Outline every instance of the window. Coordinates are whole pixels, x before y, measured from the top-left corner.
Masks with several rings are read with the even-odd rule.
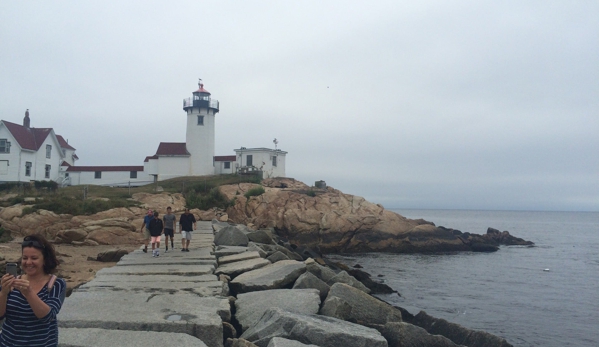
[[[25,167],[25,176],[31,176],[31,172],[32,164],[31,162],[26,162]]]
[[[197,125],[202,125],[203,127],[204,123],[204,116],[200,115],[198,115],[197,118]]]
[[[253,156],[251,155],[247,155],[246,158],[246,166],[253,166]]]
[[[69,177],[69,173],[65,173],[65,178],[68,178]]]
[[[52,165],[45,165],[45,178],[50,178],[51,166]]]
[[[224,162],[224,169],[230,169],[231,166],[229,165],[232,163],[228,162]]]
[[[0,139],[0,153],[10,153],[10,142],[5,139]]]
[[[95,179],[101,179],[102,177],[102,172],[100,171],[95,171]]]
[[[50,145],[46,145],[46,158],[50,159],[51,157],[52,146]]]
[[[8,170],[9,162],[8,160],[0,160],[0,175],[4,175],[8,174]]]
[[[130,171],[130,178],[137,178],[137,171]]]
[[[272,166],[275,167],[277,166],[277,156],[273,156],[272,159]]]

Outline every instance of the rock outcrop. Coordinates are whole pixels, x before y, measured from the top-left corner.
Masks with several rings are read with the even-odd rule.
[[[242,194],[257,185],[248,183],[220,187],[221,191],[230,199],[236,198],[235,205],[227,209],[229,221],[264,228],[273,228],[278,235],[293,244],[309,247],[318,247],[323,253],[384,251],[405,253],[426,252],[469,251],[475,250],[496,251],[499,244],[533,244],[529,242],[515,243],[513,237],[506,232],[498,234],[494,232],[483,235],[468,234],[457,230],[436,226],[431,222],[409,219],[385,209],[381,205],[368,202],[364,198],[343,193],[330,187],[323,189],[312,188],[291,178],[276,178],[263,180],[264,194],[247,198]]]

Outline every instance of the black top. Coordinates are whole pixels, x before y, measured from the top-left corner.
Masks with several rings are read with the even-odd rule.
[[[150,235],[155,237],[161,235],[163,230],[163,223],[161,219],[155,218],[150,221],[149,227]]]
[[[189,213],[190,214],[183,214],[180,216],[180,220],[179,222],[181,227],[183,231],[193,231],[193,225],[196,221],[196,220],[193,214]]]

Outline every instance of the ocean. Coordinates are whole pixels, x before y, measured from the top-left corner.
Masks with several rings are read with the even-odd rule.
[[[536,247],[504,246],[496,253],[409,254],[372,253],[360,254],[330,255],[326,257],[352,266],[358,263],[375,278],[381,279],[402,295],[376,295],[391,304],[403,307],[414,314],[422,310],[433,316],[473,329],[486,331],[502,337],[515,346],[561,346],[599,346],[599,212],[548,212],[449,210],[392,210],[411,219],[423,218],[435,224],[468,232],[482,234],[491,227],[534,242]]]

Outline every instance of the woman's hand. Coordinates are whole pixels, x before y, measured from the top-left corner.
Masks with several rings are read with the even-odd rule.
[[[1,294],[6,295],[11,291],[14,285],[14,281],[16,280],[14,276],[10,274],[6,274],[1,278],[0,282],[2,287]]]
[[[19,290],[23,295],[23,296],[27,297],[31,292],[30,284],[28,280],[20,279],[15,279],[12,284],[13,288]]]

